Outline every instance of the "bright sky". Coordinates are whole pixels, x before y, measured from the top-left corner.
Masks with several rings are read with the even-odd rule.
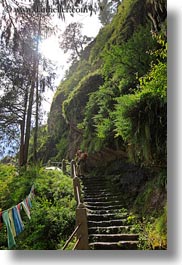
[[[97,16],[97,15],[93,14],[91,17],[89,14],[78,14],[73,17],[69,15],[67,15],[65,22],[60,19],[56,19],[54,20],[54,24],[59,26],[60,29],[61,27],[61,31],[63,34],[64,29],[71,23],[76,21],[82,23],[83,25],[82,33],[90,37],[95,37],[98,33],[100,29],[101,25]],[[48,58],[59,65],[61,65],[65,66],[69,56],[65,54],[64,53],[59,47],[58,39],[59,35],[55,36],[50,37],[42,42],[41,48],[40,48],[42,53]]]

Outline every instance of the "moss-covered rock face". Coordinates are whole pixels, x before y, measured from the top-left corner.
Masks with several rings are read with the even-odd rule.
[[[97,72],[96,73],[90,74],[83,78],[78,85],[68,97],[64,102],[63,106],[64,116],[68,123],[71,123],[71,120],[75,121],[76,124],[82,121],[84,117],[84,110],[89,98],[89,95],[93,92],[97,91],[99,87],[103,84],[103,79],[101,75]]]
[[[165,45],[160,42],[166,39],[165,23],[166,15],[166,0],[147,0],[143,1],[137,0],[124,0],[118,8],[118,11],[112,22],[101,29],[98,35],[93,42],[89,44],[82,54],[81,59],[73,64],[70,68],[65,78],[61,83],[56,92],[52,104],[48,122],[48,127],[49,141],[54,144],[54,156],[60,159],[64,157],[73,158],[77,148],[82,148],[88,151],[91,156],[91,164],[96,164],[103,160],[94,159],[94,154],[98,159],[100,152],[108,156],[108,148],[110,151],[110,157],[118,157],[118,152],[121,152],[119,158],[128,156],[132,160],[143,165],[152,163],[160,157],[163,151],[158,140],[160,137],[153,135],[148,138],[147,129],[143,130],[141,126],[145,129],[152,122],[152,127],[164,132],[163,135],[165,139],[165,128],[161,113],[165,114],[161,106],[161,101],[165,102],[165,96],[159,93],[158,94],[159,101],[157,115],[162,122],[158,124],[151,117],[152,113],[156,113],[156,108],[148,109],[146,103],[142,104],[143,95],[149,90],[150,94],[155,97],[155,91],[165,88],[158,88],[162,82],[155,83],[162,77],[158,76],[156,80],[153,76],[159,68],[165,69],[166,59],[161,47]],[[154,150],[152,150],[153,157],[150,156],[151,148],[144,148],[149,146],[145,142],[155,142]],[[130,102],[135,102],[137,111],[135,114],[133,111],[133,107],[127,104],[126,99]],[[149,115],[143,118],[140,114],[140,107],[142,111],[146,110]],[[157,33],[158,36],[164,36],[157,39],[153,36]],[[146,84],[141,84],[143,79]],[[161,58],[159,54],[163,54]]]
[[[86,77],[81,80],[77,87],[69,96],[64,102],[63,105],[63,111],[65,119],[69,127],[69,135],[68,139],[69,143],[68,147],[69,151],[68,155],[70,158],[74,157],[76,151],[80,146],[83,139],[83,131],[79,129],[78,129],[77,125],[81,122],[83,121],[84,117],[85,108],[89,98],[89,95],[95,91],[98,90],[99,86],[103,84],[103,80],[102,76],[98,73],[97,72],[86,76]]]
[[[58,125],[59,123],[63,123],[61,124],[62,126],[65,121],[62,117],[62,105],[64,101],[66,98],[64,94],[65,93],[59,93],[54,99],[51,106],[50,114],[48,120],[48,130],[50,134],[55,136],[59,135],[59,129],[60,129]]]

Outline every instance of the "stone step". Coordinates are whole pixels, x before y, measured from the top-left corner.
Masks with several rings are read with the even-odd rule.
[[[88,228],[88,230],[89,234],[102,233],[112,234],[115,233],[128,233],[128,230],[129,232],[132,226],[131,225],[127,225],[125,226],[111,226],[107,227],[109,226],[103,227],[105,226],[101,227],[92,227]]]
[[[94,187],[94,188],[101,187],[106,187],[110,188],[110,184],[106,182],[96,182],[92,183],[86,182],[82,182],[83,187],[91,188]]]
[[[104,185],[100,185],[98,186],[99,185],[95,186],[87,187],[89,186],[83,186],[82,190],[83,188],[83,191],[85,191],[88,192],[86,191],[91,192],[101,191],[105,190],[103,191],[108,190],[110,190],[110,188],[109,188]]]
[[[95,192],[95,195],[98,191],[98,190],[102,192],[107,191],[112,192],[112,189],[109,187],[105,185],[99,186],[88,186],[84,185],[83,184],[82,189],[88,191],[86,192],[90,192],[94,194]]]
[[[83,178],[82,183],[89,186],[93,185],[102,184],[106,184],[106,182],[109,186],[110,184],[110,182],[104,179],[84,179]]]
[[[100,194],[103,196],[105,196],[105,193],[109,193],[109,191],[112,196],[114,194],[110,191],[111,190],[104,187],[100,188],[94,188],[92,189],[82,188],[83,193],[88,195],[87,196],[91,195],[90,196],[90,197],[97,196],[95,195],[100,196]]]
[[[99,179],[101,180],[97,179],[89,179],[91,180],[87,179],[83,179],[82,182],[83,185],[87,186],[91,186],[94,185],[92,186],[100,185],[104,184],[105,186],[105,184],[110,185],[110,182],[109,182],[104,179]]]
[[[121,213],[120,210],[116,209],[112,209],[106,210],[108,209],[100,210],[101,209],[97,210],[96,209],[94,210],[87,209],[88,216],[90,214],[98,214],[102,215],[107,214],[116,214],[116,215],[120,214],[123,215],[128,213],[124,212],[126,213]]]
[[[84,197],[89,199],[90,198],[95,198],[100,197],[98,198],[103,198],[103,199],[115,196],[117,197],[121,197],[121,193],[117,192],[116,194],[116,192],[114,193],[110,191],[108,191],[108,192],[103,194],[103,192],[100,196],[100,194],[94,195],[92,193],[92,196],[88,195],[90,194],[84,193]]]
[[[139,249],[137,247],[138,241],[121,241],[117,242],[94,242],[89,244],[90,248],[90,249],[97,250],[135,250]]]
[[[111,200],[107,201],[97,201],[89,202],[85,202],[86,205],[93,206],[110,206],[114,204],[115,205],[120,205],[121,202],[119,200],[115,201],[117,200],[109,201]]]
[[[96,192],[92,192],[84,191],[83,193],[85,197],[91,197],[96,198],[97,196],[102,197],[109,196],[113,196],[113,192],[109,191],[111,190],[108,190],[99,192],[98,191]]]
[[[95,176],[85,176],[80,178],[84,181],[87,180],[91,182],[92,184],[92,181],[97,180],[101,180],[105,181],[108,180],[104,177],[106,176],[99,176],[101,177]]]
[[[128,241],[138,241],[139,235],[137,234],[90,234],[89,237],[89,241],[92,242],[111,242]]]
[[[94,211],[92,210],[114,210],[112,209],[116,210],[116,209],[118,210],[123,208],[124,206],[123,204],[107,205],[101,205],[103,206],[99,205],[90,205],[89,203],[85,203],[86,208],[90,211],[90,210]]]
[[[108,220],[119,219],[123,219],[127,218],[128,215],[126,214],[120,215],[115,212],[115,213],[98,214],[88,214],[87,217],[88,215],[88,220],[93,221],[101,221]]]
[[[101,181],[95,180],[96,181],[91,181],[87,180],[89,181],[82,181],[82,184],[85,186],[90,187],[94,186],[95,187],[99,185],[105,185],[103,186],[107,185],[110,186],[110,183],[102,180]]]
[[[114,201],[118,200],[118,196],[116,195],[111,195],[109,196],[103,196],[93,197],[95,198],[91,197],[84,197],[84,202],[95,202],[99,201],[97,202],[108,201]]]
[[[121,226],[126,224],[127,223],[127,219],[110,219],[112,220],[96,221],[92,221],[88,220],[88,227],[104,227],[108,226],[106,227],[113,226]]]
[[[91,189],[83,188],[83,190],[82,188],[83,192],[91,196],[94,195],[98,195],[103,194],[107,192],[108,192],[110,191],[106,188],[96,189],[95,188]]]
[[[101,200],[105,200],[103,201],[108,200],[109,200],[109,198],[113,199],[114,198],[118,200],[119,198],[119,200],[124,202],[124,201],[119,193],[118,195],[116,194],[113,195],[112,193],[109,193],[105,195],[106,194],[102,195],[98,194],[99,195],[95,196],[88,195],[84,193],[83,196],[83,197],[86,202],[87,198],[89,200],[98,200],[96,199]]]

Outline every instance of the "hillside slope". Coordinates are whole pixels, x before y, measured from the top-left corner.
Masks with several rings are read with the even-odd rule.
[[[72,65],[65,79],[59,86],[54,97],[51,108],[48,121],[48,132],[51,150],[49,157],[53,156],[59,159],[66,157],[70,159],[74,157],[76,150],[81,147],[99,160],[100,152],[111,150],[111,157],[129,157],[134,163],[138,162],[143,164],[160,163],[165,164],[166,161],[160,161],[161,155],[166,156],[166,150],[163,149],[166,142],[166,60],[165,56],[166,22],[166,1],[145,1],[134,0],[130,1],[123,1],[119,7],[118,12],[111,23],[102,28],[96,38],[87,48],[82,56],[81,60]],[[149,75],[158,75],[156,80],[151,79],[155,77]],[[158,91],[155,91],[155,86],[159,87]],[[159,57],[163,50],[162,58]]]

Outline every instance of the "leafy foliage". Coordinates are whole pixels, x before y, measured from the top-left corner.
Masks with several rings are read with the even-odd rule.
[[[142,222],[137,223],[135,232],[139,232],[139,242],[138,247],[143,250],[149,250],[149,249],[153,250],[157,250],[166,249],[167,247],[167,207],[165,206],[160,214],[157,218],[152,217],[144,218],[143,217]]]
[[[99,33],[94,41],[95,41],[95,43],[90,53],[89,60],[93,65],[94,63],[100,65],[101,55],[102,52],[109,38],[111,37],[113,29],[112,28],[110,24],[109,24],[102,28],[101,29]]]
[[[16,177],[16,170],[14,166],[9,166],[1,164],[0,165],[0,202],[1,208],[5,208],[10,207],[11,204],[14,203],[12,200],[9,202],[7,202],[7,196],[8,198],[12,191],[12,188],[14,185],[13,181]]]
[[[166,122],[167,114],[166,98],[167,88],[167,76],[166,53],[166,44],[164,44],[157,62],[151,65],[151,70],[143,77],[139,78],[140,86],[133,95],[128,95],[122,96],[117,99],[116,110],[114,113],[115,117],[116,132],[116,136],[119,135],[129,144],[130,151],[134,152],[134,161],[139,160],[144,160],[147,164],[153,161],[158,162],[165,163],[166,155],[166,140],[167,120]],[[155,55],[158,56],[158,50]],[[165,159],[161,159],[162,156]]]
[[[30,222],[26,216],[23,220],[26,229],[15,239],[17,244],[16,249],[38,250],[39,249],[61,249],[63,245],[73,230],[75,221],[75,201],[73,197],[73,192],[72,179],[67,176],[63,175],[63,173],[59,171],[46,171],[45,169],[37,167],[31,167],[26,171],[22,171],[19,175],[14,167],[2,165],[0,167],[1,176],[6,179],[0,187],[0,197],[2,204],[1,203],[3,209],[7,209],[23,200],[30,190],[32,182],[34,183],[36,196],[32,202],[33,206],[31,212],[31,218]],[[3,228],[0,233],[1,246],[2,250],[6,248],[6,230]]]
[[[112,45],[110,48],[105,50],[103,54],[104,65],[103,66],[103,74],[107,81],[108,79],[112,79],[113,83],[119,87],[121,91],[124,89],[124,93],[131,93],[131,91],[126,91],[134,87],[136,87],[137,83],[136,77],[141,77],[146,73],[149,68],[150,64],[153,59],[149,54],[150,50],[156,49],[157,44],[156,40],[152,38],[148,25],[144,27],[140,26],[134,33],[132,37],[121,45]]]
[[[83,121],[79,126],[84,129],[84,145],[92,145],[92,150],[97,150],[98,142],[101,149],[107,142],[107,147],[111,143],[115,143],[119,137],[130,144],[132,138],[134,142],[134,136],[131,133],[132,129],[135,134],[137,131],[135,123],[142,123],[139,120],[140,117],[133,117],[131,123],[125,116],[129,114],[131,108],[136,104],[135,112],[140,114],[140,108],[148,113],[151,106],[145,108],[145,96],[149,105],[150,105],[150,95],[141,95],[143,102],[139,105],[140,98],[138,90],[143,79],[143,87],[146,80],[143,76],[150,68],[152,62],[154,66],[156,61],[157,61],[155,51],[158,46],[158,42],[152,38],[148,26],[144,27],[138,27],[131,38],[120,46],[113,45],[109,48],[105,48],[105,50],[102,54],[103,62],[102,72],[104,79],[104,84],[95,92],[90,95],[85,111],[85,117]],[[138,144],[148,157],[150,161],[150,157],[149,150],[144,151],[143,145],[146,147],[148,143],[145,144],[144,134]],[[163,79],[165,78],[165,70],[160,73],[161,69],[159,69],[158,74],[164,75]],[[94,136],[95,147],[91,144],[91,140]],[[146,124],[144,130],[147,134],[148,129]],[[159,101],[154,99],[157,105]],[[165,83],[162,79],[161,83]],[[140,155],[137,153],[136,157]],[[132,159],[136,162],[138,160]],[[157,73],[151,73],[154,75]],[[157,69],[152,71],[157,71]]]

